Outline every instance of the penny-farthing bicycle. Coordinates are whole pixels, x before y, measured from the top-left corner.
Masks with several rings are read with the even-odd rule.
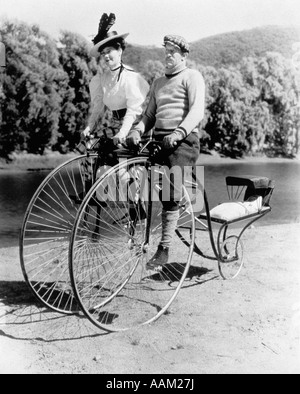
[[[272,210],[269,204],[274,185],[267,177],[228,177],[227,182],[231,202],[222,204],[210,210],[207,196],[203,185],[194,172],[180,186],[180,215],[170,251],[169,262],[158,272],[146,270],[146,263],[156,250],[161,237],[161,196],[165,186],[163,181],[169,177],[165,167],[156,163],[156,143],[153,141],[148,144],[148,154],[143,148],[135,158],[124,161],[114,167],[97,180],[87,194],[77,212],[69,244],[69,264],[70,276],[75,297],[81,309],[90,321],[99,328],[109,331],[118,331],[128,329],[153,322],[165,313],[176,298],[188,274],[194,252],[203,257],[218,261],[219,272],[224,279],[235,278],[240,271],[243,264],[244,249],[241,237],[249,226]],[[211,255],[204,253],[195,241],[196,230],[206,231],[209,235],[212,251]],[[200,214],[194,215],[195,201],[199,200],[199,196],[203,198],[204,209]],[[217,232],[213,227],[214,223],[219,225]],[[237,223],[242,225],[236,230]]]
[[[210,209],[209,202],[204,186],[194,173],[178,186],[180,190],[180,215],[170,251],[169,263],[159,272],[146,271],[146,263],[156,250],[161,236],[161,196],[167,185],[164,180],[168,179],[167,169],[156,162],[157,142],[151,141],[132,157],[132,153],[122,149],[117,152],[119,164],[109,167],[103,158],[103,152],[94,149],[63,164],[49,174],[34,194],[25,214],[20,239],[20,259],[25,280],[36,297],[46,306],[56,311],[68,314],[81,311],[98,327],[108,331],[124,330],[153,322],[167,311],[176,298],[188,274],[194,252],[202,257],[217,261],[221,276],[225,279],[235,278],[243,267],[244,249],[242,238],[250,225],[271,211],[270,202],[275,183],[264,177],[243,176],[226,178],[229,201]],[[211,253],[202,250],[201,241],[203,231],[209,235]],[[203,208],[199,214],[196,207],[200,197],[203,202]],[[196,242],[195,234],[199,229],[201,235]]]
[[[71,236],[69,255],[70,275],[75,296],[83,312],[97,326],[108,331],[116,331],[128,329],[152,322],[165,313],[176,297],[188,273],[193,251],[194,237],[194,219],[191,198],[184,184],[180,185],[179,218],[173,244],[170,248],[169,262],[160,272],[146,271],[146,262],[156,252],[161,236],[161,196],[163,187],[167,184],[168,176],[166,168],[156,163],[155,149],[150,149],[150,153],[143,148],[136,158],[129,159],[125,157],[119,164],[108,171],[96,182],[87,194],[76,216]],[[183,239],[188,240],[187,245],[180,242],[181,232],[185,232]],[[179,251],[177,243],[181,243]],[[148,144],[155,146],[155,142]]]

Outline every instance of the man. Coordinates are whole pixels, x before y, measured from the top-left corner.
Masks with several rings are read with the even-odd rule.
[[[189,51],[189,45],[183,37],[176,35],[168,35],[164,37],[165,57],[165,76],[156,79],[151,87],[149,103],[140,122],[129,133],[126,142],[131,147],[138,145],[143,134],[154,128],[153,138],[162,142],[162,157],[164,157],[164,164],[171,168],[178,165],[183,172],[185,166],[194,166],[199,156],[200,151],[199,134],[198,126],[204,116],[205,96],[205,85],[203,77],[199,71],[187,68],[186,63]],[[171,196],[170,201],[162,201],[163,206],[162,215],[162,237],[156,253],[147,264],[147,268],[158,271],[168,262],[169,248],[176,228],[179,215],[179,203]]]

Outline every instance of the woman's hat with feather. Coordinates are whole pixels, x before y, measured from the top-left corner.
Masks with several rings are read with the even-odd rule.
[[[109,46],[109,42],[128,37],[129,33],[119,34],[115,31],[109,32],[110,29],[114,24],[116,20],[115,14],[110,13],[109,17],[105,12],[101,18],[99,24],[98,30],[98,34],[94,38],[92,41],[94,43],[94,47],[90,50],[90,55],[96,57],[99,55],[100,50],[102,50],[105,46]]]

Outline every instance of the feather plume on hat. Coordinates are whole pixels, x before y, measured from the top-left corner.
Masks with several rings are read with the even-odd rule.
[[[99,42],[107,37],[107,34],[110,29],[115,23],[116,19],[115,15],[116,14],[110,13],[109,17],[106,13],[104,13],[101,18],[99,24],[98,30],[98,34],[96,35],[92,41],[93,41],[94,45],[95,45]]]
[[[116,31],[110,32],[109,31],[114,24],[115,24],[116,18],[114,13],[109,13],[111,14],[104,13],[101,18],[99,24],[98,29],[98,33],[94,38],[92,41],[94,45],[90,52],[91,56],[97,57],[99,55],[99,51],[101,47],[106,44],[113,40],[127,37],[129,33],[123,34],[118,34]]]

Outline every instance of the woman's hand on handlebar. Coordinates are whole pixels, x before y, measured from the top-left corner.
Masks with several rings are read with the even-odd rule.
[[[114,137],[113,135],[112,141],[113,139],[113,143],[116,147],[120,147],[119,148],[124,146],[126,141],[126,138],[120,135],[120,133],[117,133]]]
[[[94,138],[94,134],[93,136],[90,132],[91,131],[89,126],[88,126],[82,131],[81,135],[83,138],[89,140],[87,139],[92,139]]]
[[[126,139],[126,145],[127,145],[129,149],[137,149],[140,145],[141,139],[141,135],[139,131],[135,129],[134,129],[130,131]]]

